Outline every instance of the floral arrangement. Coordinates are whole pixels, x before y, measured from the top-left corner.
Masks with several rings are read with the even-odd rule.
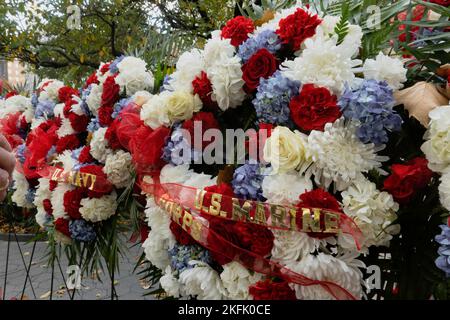
[[[415,159],[408,164],[408,177],[425,176],[404,187],[405,172],[394,165],[389,168],[385,146],[392,134],[401,131],[403,119],[395,110],[394,94],[406,80],[406,71],[401,60],[381,53],[364,61],[358,58],[363,33],[361,28],[335,16],[322,16],[311,8],[295,6],[277,12],[272,19],[258,26],[251,19],[241,16],[232,19],[220,30],[214,31],[202,50],[194,49],[181,55],[174,73],[167,78],[160,93],[150,98],[140,109],[140,117],[154,137],[148,138],[151,150],[143,148],[138,168],[151,168],[154,173],[149,185],[182,185],[180,197],[182,204],[190,193],[185,188],[204,189],[207,209],[216,193],[222,197],[222,207],[231,206],[224,199],[236,199],[301,208],[320,208],[334,211],[352,219],[362,236],[356,245],[354,234],[339,232],[332,234],[278,230],[263,224],[228,219],[226,208],[222,218],[206,214],[203,209],[192,216],[207,228],[207,240],[195,236],[182,218],[174,216],[150,192],[145,213],[151,232],[143,245],[148,261],[162,271],[161,286],[167,295],[179,298],[194,296],[200,299],[326,299],[342,297],[319,282],[328,281],[339,287],[348,299],[364,297],[363,261],[359,257],[375,246],[387,246],[400,229],[395,223],[400,203],[426,184],[431,175],[423,158]],[[269,136],[263,143],[263,158],[249,159],[243,164],[232,163],[232,175],[214,166],[196,164],[208,148],[203,143],[197,144],[182,132],[194,133],[195,122],[200,122],[203,130],[233,128],[267,130]],[[301,274],[315,284],[305,285],[293,278]],[[258,262],[277,267],[269,270],[259,267]],[[388,175],[388,171],[392,172],[380,186],[378,177]],[[241,256],[252,257],[248,263]],[[279,268],[285,272],[272,273]]]

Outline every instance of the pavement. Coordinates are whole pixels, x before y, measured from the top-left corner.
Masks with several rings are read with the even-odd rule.
[[[67,291],[62,275],[67,279],[67,260],[62,256],[60,261],[61,269],[55,263],[53,282],[53,291],[51,290],[52,268],[47,263],[46,251],[47,247],[46,242],[37,242],[33,259],[31,263],[28,281],[25,287],[24,300],[70,300],[74,290]],[[25,283],[26,273],[32,253],[33,243],[18,242],[11,240],[6,287],[4,283],[5,279],[7,249],[8,241],[0,241],[0,301],[5,291],[5,300],[14,299],[20,299]],[[142,252],[142,247],[127,242],[129,249],[120,260],[119,273],[115,277],[115,289],[119,300],[154,300],[155,296],[145,294],[153,290],[148,284],[140,280],[139,269],[133,274],[133,270]],[[94,277],[82,277],[80,290],[75,290],[74,300],[111,300],[111,280],[107,274],[103,274],[100,281]],[[22,251],[23,259],[20,251]]]

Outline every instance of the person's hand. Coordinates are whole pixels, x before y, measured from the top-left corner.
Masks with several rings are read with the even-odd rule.
[[[16,160],[14,154],[12,153],[12,149],[6,138],[0,133],[0,201],[4,200],[6,196],[10,182],[12,179],[12,173],[15,167]]]

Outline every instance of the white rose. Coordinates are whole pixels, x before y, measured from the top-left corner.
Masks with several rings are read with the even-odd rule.
[[[194,95],[186,91],[174,91],[168,98],[166,102],[167,108],[167,113],[169,118],[172,123],[179,121],[187,120],[192,118],[194,112],[200,111],[202,107],[202,103],[198,95]]]

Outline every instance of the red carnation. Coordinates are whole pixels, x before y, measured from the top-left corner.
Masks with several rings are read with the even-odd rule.
[[[209,250],[214,261],[215,261],[221,265],[224,265],[234,260],[237,253],[237,249],[229,244],[233,244],[239,247],[239,240],[238,236],[233,229],[235,222],[218,218],[211,216],[205,216],[209,222],[209,227],[212,232],[208,232],[207,240],[209,245]]]
[[[428,161],[424,158],[418,157],[409,161],[405,164],[393,164],[391,167],[392,174],[384,181],[384,189],[392,194],[392,195],[397,202],[404,204],[410,201],[416,194],[420,190],[427,186],[433,176],[433,172],[428,167]]]
[[[76,134],[71,134],[60,138],[56,144],[56,153],[60,154],[66,150],[73,150],[80,146],[80,142]]]
[[[91,146],[84,146],[81,151],[79,156],[78,161],[83,164],[87,163],[91,163],[95,161],[94,160],[90,153],[91,148],[89,147]]]
[[[85,88],[87,88],[89,85],[94,84],[99,84],[98,78],[97,77],[96,72],[93,72],[88,78],[86,81],[86,83],[84,87]]]
[[[242,67],[243,75],[242,77],[245,82],[245,89],[247,93],[251,93],[258,87],[260,82],[260,78],[268,78],[276,71],[277,67],[277,61],[274,55],[270,53],[267,49],[263,48],[254,53],[251,57]]]
[[[58,182],[54,180],[50,180],[49,183],[49,189],[50,191],[54,191],[58,184]]]
[[[402,12],[397,15],[398,20],[401,21],[409,20],[416,21],[416,22],[422,20],[425,11],[425,7],[421,5],[416,5],[413,10],[411,17],[408,17],[409,13],[410,12],[404,11]],[[409,27],[404,24],[401,24],[398,28],[399,31],[406,31],[408,28],[410,40],[408,41],[414,41],[416,38],[416,33],[419,31],[420,27],[416,26],[409,26]],[[407,42],[408,34],[405,32],[399,35],[398,39],[402,42]]]
[[[55,228],[56,230],[61,233],[67,236],[67,237],[71,237],[71,235],[69,229],[69,220],[63,218],[59,218],[54,222]]]
[[[78,96],[79,96],[79,91],[76,89],[72,88],[68,86],[62,86],[58,91],[58,97],[60,102],[63,103],[67,102],[67,101],[71,100],[73,95]]]
[[[238,46],[244,42],[248,38],[248,34],[253,32],[255,28],[254,24],[252,20],[243,16],[237,16],[226,23],[225,27],[223,27],[221,34],[222,38],[231,39],[231,44],[234,46]]]
[[[234,227],[235,232],[239,235],[240,247],[244,248],[254,253],[264,257],[270,254],[273,246],[274,236],[273,234],[267,227],[253,223],[237,222]]]
[[[196,241],[180,226],[175,222],[173,220],[170,225],[170,229],[176,240],[179,244],[184,245],[191,245],[196,244]]]
[[[207,129],[219,129],[220,126],[213,113],[209,112],[197,112],[191,119],[187,120],[183,123],[182,128],[189,131],[190,137],[190,142],[192,147],[197,148],[194,141],[195,137],[194,132],[196,122],[199,128],[201,123],[201,138]],[[202,138],[202,150],[212,142],[209,141],[205,141],[204,142]]]
[[[341,117],[341,111],[337,104],[337,97],[331,94],[328,89],[321,87],[316,87],[312,84],[305,84],[303,87],[299,95],[292,98],[289,106],[291,112],[291,116],[293,120],[298,127],[305,131],[318,130],[323,131],[325,124],[336,120]]]
[[[102,75],[109,71],[110,65],[112,63],[105,63],[105,65],[104,63],[100,69],[100,73],[101,71]]]
[[[113,120],[112,115],[113,111],[113,107],[105,106],[103,106],[98,109],[98,116],[100,125],[105,126],[109,126],[112,122]]]
[[[7,94],[6,92],[5,99],[5,100],[11,97],[18,95],[18,92],[15,90],[13,90],[9,92]]]
[[[86,129],[89,123],[89,117],[85,115],[79,115],[73,112],[71,112],[70,114],[69,112],[68,118],[74,131],[79,132],[84,132]]]
[[[46,213],[50,215],[53,215],[53,210],[52,205],[50,199],[46,199],[44,200],[43,201],[43,206]]]
[[[305,39],[309,38],[315,35],[316,28],[321,22],[317,15],[312,15],[304,10],[300,8],[298,8],[295,13],[292,14],[281,20],[279,24],[279,28],[276,32],[284,44],[288,44],[293,47],[291,48],[295,51],[299,50],[301,45]]]
[[[119,97],[120,87],[115,81],[115,76],[110,76],[108,77],[107,77],[103,84],[103,90],[101,98],[101,107],[106,106],[111,107],[118,101]]]
[[[120,124],[120,119],[116,118],[110,125],[105,133],[105,139],[107,139],[111,148],[111,149],[116,150],[121,148],[121,145],[119,139],[117,135],[117,129]]]
[[[202,71],[200,76],[197,76],[192,82],[193,87],[194,91],[193,90],[194,94],[198,94],[205,108],[213,110],[217,108],[217,104],[216,102],[212,100],[211,96],[213,91],[212,85],[207,75],[204,71]]]
[[[81,200],[85,197],[83,190],[80,188],[76,188],[76,189],[69,191],[68,191],[64,194],[63,199],[64,209],[67,213],[72,219],[81,219],[81,215],[79,211],[81,205],[80,204]]]
[[[254,284],[249,287],[249,294],[252,295],[254,300],[296,300],[295,291],[290,288],[288,282],[285,281],[281,282],[275,282],[269,279],[264,280],[266,281],[260,281]]]

